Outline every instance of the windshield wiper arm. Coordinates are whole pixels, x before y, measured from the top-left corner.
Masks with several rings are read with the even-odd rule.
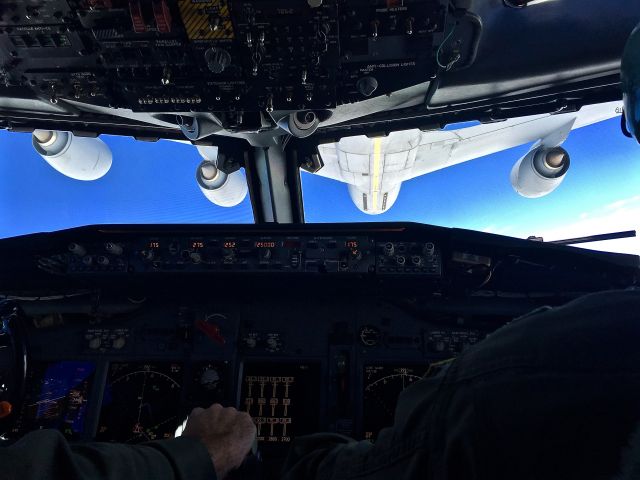
[[[611,233],[588,236],[562,240],[558,240],[546,242],[546,243],[550,243],[562,245],[572,245],[584,243],[590,243],[594,242],[636,237],[636,231],[634,230],[628,231]],[[544,241],[542,237],[530,236],[527,240],[531,240],[543,242]]]

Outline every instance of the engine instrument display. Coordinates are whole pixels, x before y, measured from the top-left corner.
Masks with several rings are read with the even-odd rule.
[[[249,413],[256,423],[258,439],[262,444],[285,444],[291,442],[295,436],[315,432],[318,427],[318,417],[314,412],[319,412],[320,378],[320,369],[318,364],[287,364],[249,363],[244,365],[240,409]]]
[[[422,378],[429,369],[429,365],[399,366],[390,366],[365,366],[364,373],[363,418],[363,430],[365,439],[375,441],[380,431],[384,428],[392,426],[396,407],[400,393],[406,388]]]
[[[98,431],[96,439],[100,441],[112,441],[133,443],[173,437],[177,426],[181,423],[180,412],[182,373],[182,365],[174,363],[112,363],[109,368],[107,383],[103,398]]]
[[[91,362],[67,361],[48,363],[37,363],[31,365],[28,374],[24,401],[9,436],[16,437],[33,430],[42,429],[56,429],[62,432],[67,439],[80,439],[84,431],[85,420],[88,398],[93,383],[95,371],[95,364]]]

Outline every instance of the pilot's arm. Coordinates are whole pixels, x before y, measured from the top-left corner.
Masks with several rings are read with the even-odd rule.
[[[473,459],[461,444],[431,446],[432,439],[441,428],[433,428],[448,421],[444,417],[437,421],[434,417],[434,408],[440,383],[445,373],[444,369],[439,375],[420,380],[404,391],[399,400],[395,416],[394,427],[382,430],[375,444],[368,441],[357,441],[341,435],[331,434],[318,434],[297,438],[291,448],[284,469],[282,480],[343,479],[374,480],[380,479],[399,480],[411,480],[419,478],[457,478],[453,477],[435,477],[428,474],[434,463],[431,458],[436,452],[440,455],[449,455],[456,458],[459,477],[468,480],[476,478],[472,472]],[[472,409],[471,403],[462,401],[454,409],[462,422]],[[456,438],[455,431],[450,438]],[[445,454],[444,449],[450,450]]]
[[[358,442],[337,435],[315,435],[295,439],[286,464],[282,480],[403,480],[428,479],[446,480],[505,479],[603,479],[640,478],[640,429],[633,435],[640,422],[640,290],[605,292],[584,296],[561,307],[541,309],[519,318],[460,355],[435,375],[416,382],[400,395],[393,426],[382,431],[376,443]],[[622,458],[634,465],[630,469],[621,468]]]
[[[139,445],[128,445],[112,443],[94,443],[70,445],[58,431],[50,430],[32,432],[10,446],[0,447],[0,480],[195,480],[208,480],[223,479],[227,473],[240,465],[250,450],[255,437],[255,426],[249,416],[234,409],[215,405],[207,409],[195,409],[190,416],[182,436],[174,439],[150,442]]]

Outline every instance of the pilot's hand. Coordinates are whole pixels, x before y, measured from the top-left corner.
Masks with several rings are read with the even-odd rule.
[[[239,467],[251,449],[256,437],[256,428],[248,413],[237,411],[234,407],[224,408],[219,404],[215,404],[207,409],[196,408],[192,411],[182,435],[199,438],[205,445],[212,459],[218,480],[224,479],[229,472]]]

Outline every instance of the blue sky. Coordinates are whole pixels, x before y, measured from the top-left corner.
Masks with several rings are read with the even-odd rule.
[[[452,167],[405,182],[395,205],[385,214],[373,217],[360,212],[351,202],[346,185],[325,178],[303,173],[303,185],[307,222],[413,221],[445,226],[468,228],[516,236],[542,235],[551,240],[576,234],[583,235],[640,227],[640,146],[621,135],[618,118],[574,131],[564,145],[572,156],[572,167],[563,183],[554,193],[539,199],[525,199],[516,194],[509,182],[509,173],[514,163],[527,152],[529,146],[523,146]],[[128,138],[102,137],[113,151],[113,166],[106,176],[94,182],[81,182],[64,177],[42,160],[32,149],[30,135],[0,131],[0,237],[100,223],[253,223],[253,218],[248,198],[238,207],[227,209],[211,204],[198,189],[194,176],[200,158],[194,147],[171,142],[145,143]],[[636,240],[619,242],[622,250],[640,253],[640,244]]]
[[[196,168],[202,160],[195,147],[166,141],[155,143],[138,142],[128,137],[101,137],[111,148],[114,160],[111,170],[102,178],[92,182],[82,182],[67,178],[56,171],[33,151],[30,134],[2,132],[0,138],[0,237],[32,232],[53,230],[88,224],[109,223],[253,223],[253,217],[248,197],[241,206],[230,209],[218,207],[210,203],[200,192],[195,179]]]

